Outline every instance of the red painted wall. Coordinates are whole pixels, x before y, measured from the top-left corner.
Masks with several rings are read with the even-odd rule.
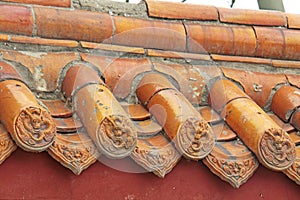
[[[281,173],[272,172],[261,166],[248,182],[237,189],[232,188],[228,183],[222,181],[216,176],[211,173],[202,163],[198,163],[182,159],[180,163],[162,180],[151,173],[143,174],[134,174],[116,171],[98,162],[78,176],[74,175],[71,171],[65,168],[55,161],[46,153],[33,154],[18,150],[0,166],[0,199],[118,199],[122,200],[145,199],[193,199],[198,200],[239,199],[253,199],[300,200],[300,186],[296,184]],[[134,164],[130,162],[126,164]]]

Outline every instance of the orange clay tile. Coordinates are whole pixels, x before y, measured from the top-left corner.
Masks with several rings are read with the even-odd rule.
[[[25,84],[19,81],[13,80],[8,80],[0,82],[0,119],[3,124],[11,135],[14,140],[18,146],[27,151],[38,152],[45,150],[53,143],[55,136],[56,128],[53,120],[49,112],[39,104],[34,95]]]
[[[59,78],[59,75],[64,66],[70,62],[78,59],[76,53],[72,52],[44,53],[40,52],[36,53],[30,52],[22,52],[6,50],[0,50],[0,53],[2,53],[2,57],[7,60],[18,62],[25,66],[31,73],[34,80],[34,85],[37,90],[42,91],[54,91],[57,87],[57,82]]]
[[[151,118],[150,114],[142,105],[138,104],[125,104],[127,105],[122,105],[123,109],[128,113],[130,118],[135,121],[141,121],[146,120]]]
[[[209,125],[202,117],[199,113],[181,93],[170,87],[167,79],[163,76],[158,74],[154,74],[156,82],[153,82],[153,74],[144,76],[137,90],[137,95],[144,105],[149,99],[147,106],[149,112],[153,114],[160,125],[163,126],[164,130],[168,136],[175,144],[177,149],[186,157],[193,160],[198,160],[206,156],[210,152],[214,145],[215,138]],[[158,80],[162,85],[157,85]],[[148,95],[144,95],[145,92]]]
[[[71,5],[71,0],[53,0],[49,1],[41,0],[3,0],[1,1],[10,2],[20,3],[29,4],[34,4],[46,6],[50,6],[65,7],[70,7]]]
[[[162,127],[152,119],[146,119],[148,120],[140,121],[134,121],[134,124],[136,127],[139,139],[140,138],[146,138],[157,135],[158,133],[162,131]]]
[[[218,8],[219,13],[221,22],[232,23],[252,25],[276,26],[286,26],[287,22],[286,23],[286,18],[284,13],[276,11],[259,10],[241,9]]]
[[[100,76],[99,72],[93,69],[82,64],[77,64],[79,65],[72,66],[68,69],[63,80],[61,85],[61,89],[63,93],[66,98],[72,98],[73,95],[79,90],[83,87],[89,84],[95,84],[93,83],[103,84],[103,81]]]
[[[300,75],[294,74],[285,74],[287,78],[289,83],[293,86],[295,86],[299,88],[300,88]]]
[[[8,41],[9,39],[9,35],[5,34],[0,34],[0,41]]]
[[[54,46],[71,47],[78,47],[78,42],[70,40],[62,40],[52,39],[48,39],[33,37],[29,37],[16,35],[12,35],[10,38],[11,43],[12,42],[28,44],[34,44],[43,45]]]
[[[287,16],[288,24],[288,28],[295,29],[299,29],[300,27],[300,14],[293,14],[287,13],[286,16]]]
[[[72,115],[72,111],[71,109],[67,107],[66,103],[61,100],[58,99],[54,100],[48,100],[44,99],[46,100],[42,100],[43,104],[47,107],[52,117],[58,117],[62,118],[71,117]]]
[[[141,138],[137,140],[137,145],[131,155],[131,158],[138,164],[144,168],[148,171],[153,173],[162,178],[174,168],[178,162],[180,160],[181,156],[172,143],[165,138],[162,134],[160,134],[150,138]]]
[[[116,32],[111,43],[120,45],[133,46],[148,48],[162,49],[167,50],[181,51],[185,51],[186,47],[186,36],[184,27],[182,23],[172,22],[163,22],[156,20],[150,20],[133,18],[123,17],[113,17],[116,29]]]
[[[271,59],[261,58],[251,57],[233,56],[221,55],[215,54],[211,54],[212,59],[215,61],[220,61],[235,62],[250,63],[257,64],[261,64],[272,65],[272,61]]]
[[[82,128],[82,124],[79,120],[74,117],[69,117],[67,118],[53,118],[54,121],[56,126],[57,132],[62,133],[73,133]]]
[[[13,79],[22,81],[22,79],[20,75],[16,69],[11,65],[3,61],[0,61],[0,81],[6,80],[9,79]]]
[[[282,60],[272,59],[272,66],[274,67],[289,68],[300,68],[300,62],[298,61]]]
[[[294,131],[289,134],[289,135],[292,140],[295,144],[297,146],[299,146],[300,144],[300,132],[298,131]]]
[[[221,119],[217,112],[215,111],[209,106],[203,106],[198,109],[200,113],[204,120],[210,123],[216,123],[221,121]]]
[[[221,122],[217,124],[212,125],[212,129],[214,133],[216,136],[216,140],[219,141],[228,141],[233,140],[237,138],[237,136],[223,120],[222,122]]]
[[[129,53],[138,54],[144,54],[145,52],[143,48],[135,47],[131,47],[116,45],[109,44],[95,43],[81,41],[80,43],[83,48],[96,49],[104,50],[108,51],[119,52]]]
[[[135,147],[137,136],[137,132],[133,124],[127,114],[108,88],[104,84],[99,81],[100,77],[94,78],[99,74],[86,66],[82,65],[71,67],[67,72],[63,82],[62,90],[71,90],[68,88],[73,88],[77,92],[71,92],[72,98],[72,107],[86,129],[89,135],[95,143],[99,151],[110,158],[122,158],[128,156]],[[76,77],[80,77],[77,82]]]
[[[149,60],[144,58],[119,58],[107,57],[85,54],[81,54],[82,59],[93,64],[99,68],[104,74],[105,78],[105,82],[108,87],[113,93],[117,98],[124,98],[128,96],[131,90],[132,84],[134,79],[140,74],[144,72],[151,71],[151,65]]]
[[[284,51],[285,45],[284,36],[282,30],[279,28],[275,28],[261,27],[255,26],[254,28],[257,38],[257,46],[256,55],[254,55],[258,57],[275,58],[280,59],[284,57]]]
[[[63,134],[58,133],[54,142],[47,151],[52,157],[64,166],[72,171],[74,174],[79,175],[84,170],[97,161],[98,156],[99,158],[99,153],[96,148],[92,141],[85,133]]]
[[[229,26],[219,25],[209,25],[191,24],[185,23],[188,39],[188,52],[201,53],[227,54],[230,55],[254,56],[256,47],[256,40],[254,32],[252,28],[248,27]]]
[[[300,109],[298,106],[298,108],[294,113],[291,118],[290,122],[299,132],[300,130]]]
[[[208,61],[212,59],[211,58],[208,54],[198,54],[188,53],[180,52],[170,51],[166,51],[154,49],[147,49],[147,55],[150,56],[156,57],[171,58],[187,59],[198,60],[204,60]]]
[[[108,14],[104,13],[100,13],[78,10],[69,10],[57,9],[42,7],[34,7],[35,16],[36,20],[36,25],[37,35],[41,37],[50,38],[64,39],[79,40],[95,42],[100,42],[111,37],[113,32],[112,18]]]
[[[295,147],[288,134],[273,121],[261,108],[250,99],[246,98],[237,98],[227,103],[222,111],[221,116],[224,117],[227,123],[235,132],[239,137],[257,157],[260,162],[261,163],[268,168],[277,171],[281,171],[291,166],[295,158]],[[230,93],[231,90],[235,91],[240,89],[235,85],[226,83],[228,80],[218,80],[213,86],[212,91],[220,91],[224,93]],[[223,85],[226,85],[225,90],[224,89]],[[216,105],[218,105],[217,101]]]
[[[283,32],[285,40],[284,58],[284,59],[295,60],[300,60],[300,52],[299,54],[300,48],[300,35],[299,31],[288,29],[284,29]]]
[[[136,129],[127,114],[106,86],[98,84],[91,84],[84,87],[77,92],[73,99],[73,106],[76,112],[86,129],[89,135],[95,143],[99,151],[109,158],[114,158],[114,159],[126,157],[133,151],[136,145],[137,133]]]
[[[149,16],[154,17],[173,19],[177,19],[202,20],[214,20],[214,21],[218,20],[218,13],[217,8],[213,6],[199,5],[195,5],[186,3],[168,2],[159,1],[147,0],[146,3],[147,3],[148,11]]]
[[[290,123],[286,123],[284,122],[278,117],[274,114],[268,113],[268,114],[272,120],[282,128],[282,129],[288,133],[290,133],[294,131],[295,129]]]
[[[294,181],[299,185],[300,185],[300,146],[297,146],[296,149],[296,159],[292,166],[283,172],[290,178],[290,179]]]
[[[3,126],[4,125],[0,124],[0,164],[2,164],[17,148],[17,147],[11,138],[9,134]]]
[[[222,68],[222,70],[225,76],[236,81],[241,84],[247,95],[249,95],[258,105],[262,107],[266,106],[267,103],[270,97],[272,89],[273,89],[279,84],[285,84],[286,82],[286,77],[282,74],[276,74],[264,73],[247,71],[243,70],[239,70],[227,68]]]
[[[210,91],[208,101],[212,108],[218,112],[221,112],[224,108],[224,106],[230,102],[236,99],[243,98],[251,98],[247,95],[239,88],[232,82],[228,80],[219,80],[213,84],[213,86]]]
[[[29,7],[13,5],[9,5],[1,4],[0,7],[0,31],[3,32],[9,33],[22,34],[30,36],[32,35],[34,27],[34,21],[31,9]]]
[[[151,73],[146,75],[145,75],[140,82],[137,88],[136,92],[138,97],[141,102],[141,104],[146,106],[151,98],[157,93],[163,90],[169,89],[173,89],[176,90],[175,86],[166,78],[161,74],[155,73]]]
[[[238,188],[248,180],[255,172],[259,165],[259,163],[252,152],[239,140],[232,141],[222,142],[217,142],[213,150],[203,161],[206,166],[216,175],[233,186],[234,188]]]
[[[275,93],[272,100],[271,107],[273,112],[280,117],[283,121],[288,122],[291,117],[291,116],[295,110],[299,107],[300,107],[300,89],[290,86],[281,86]]]
[[[287,133],[274,122],[259,106],[249,99],[236,99],[228,104],[227,104],[223,112],[223,116],[225,115],[226,121],[229,125],[237,134],[250,149],[254,152],[261,164],[268,168],[272,170],[279,171],[286,169],[291,166],[295,158],[295,148],[294,144]]]

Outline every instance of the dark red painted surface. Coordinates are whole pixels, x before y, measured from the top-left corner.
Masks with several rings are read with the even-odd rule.
[[[198,200],[239,199],[258,199],[295,200],[300,198],[300,186],[296,184],[281,173],[272,172],[261,166],[250,180],[238,189],[234,189],[228,184],[222,181],[208,170],[202,163],[198,163],[182,159],[180,163],[163,179],[158,178],[154,175],[150,173],[144,174],[135,174],[116,171],[98,162],[85,171],[80,176],[73,175],[71,171],[65,168],[55,161],[46,153],[28,153],[18,149],[15,153],[0,166],[0,199],[122,199],[126,200],[141,199],[193,199]]]

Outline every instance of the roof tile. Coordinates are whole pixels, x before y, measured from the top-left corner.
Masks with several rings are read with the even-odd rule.
[[[56,129],[54,122],[49,112],[43,107],[39,104],[35,96],[25,84],[20,81],[16,80],[7,80],[0,82],[0,93],[1,97],[0,102],[0,119],[3,124],[7,129],[18,146],[27,151],[34,152],[40,152],[46,150],[53,142],[55,137]]]
[[[255,172],[259,165],[258,161],[251,151],[242,143],[237,140],[225,142],[217,142],[212,152],[203,160],[205,164],[212,172],[218,176],[223,180],[229,182],[234,188],[238,188],[250,178]]]
[[[297,107],[300,107],[300,89],[296,88],[297,87],[288,86],[287,85],[279,88],[275,93],[272,100],[271,107],[274,113],[278,115],[283,121],[288,122],[291,117],[291,116]]]
[[[283,30],[285,41],[284,58],[287,59],[296,60],[300,60],[300,35],[299,31],[286,29],[287,30]]]
[[[249,95],[256,103],[262,107],[266,106],[267,103],[271,94],[271,91],[279,84],[283,84],[287,82],[286,77],[282,74],[272,74],[258,72],[254,72],[242,70],[233,69],[229,68],[222,68],[222,70],[225,76],[238,82],[241,84],[247,95]]]
[[[212,59],[216,61],[220,61],[235,62],[250,63],[257,64],[261,64],[272,65],[272,61],[271,59],[263,58],[251,57],[233,56],[223,55],[215,54],[211,54]]]
[[[149,120],[139,121],[134,121],[134,123],[137,129],[138,135],[138,137],[143,138],[148,138],[156,135],[160,132],[162,131],[162,127],[158,124],[152,119],[147,119]]]
[[[81,121],[77,119],[74,116],[74,119],[71,115],[71,117],[65,118],[53,118],[56,126],[57,132],[62,133],[66,133],[66,134],[70,133],[74,133],[75,132],[83,127]]]
[[[253,29],[250,27],[226,26],[224,25],[209,25],[191,24],[185,23],[187,31],[188,39],[188,51],[196,53],[205,53],[224,54],[233,55],[250,56],[254,56],[255,52],[256,44],[256,38]]]
[[[36,22],[37,35],[41,37],[50,38],[64,39],[79,40],[95,42],[101,42],[111,37],[113,33],[113,27],[111,18],[108,14],[104,13],[100,13],[78,10],[75,11],[69,10],[56,9],[43,7],[34,7]]]
[[[296,159],[292,166],[283,172],[290,178],[290,179],[294,181],[299,185],[300,185],[300,171],[299,173],[300,167],[300,146],[297,146],[296,149]]]
[[[200,60],[204,60],[208,61],[212,59],[211,58],[210,55],[206,54],[200,54],[190,53],[180,52],[168,51],[152,49],[147,49],[147,55],[150,56],[158,57],[169,58],[187,59]]]
[[[275,122],[285,131],[291,136],[291,134],[294,130],[295,132],[295,128],[289,123],[286,123],[283,121],[276,115],[272,113],[268,113],[268,114],[272,119]]]
[[[61,100],[57,99],[58,100],[48,100],[44,99],[46,100],[42,100],[43,104],[48,108],[52,117],[58,117],[62,118],[71,117],[72,115],[72,110],[66,106],[66,103]]]
[[[0,41],[8,41],[9,39],[9,35],[5,34],[0,34]]]
[[[288,68],[300,68],[300,62],[298,61],[286,60],[282,60],[272,59],[272,65],[273,67]]]
[[[124,104],[126,105],[122,105],[122,106],[124,109],[129,115],[132,120],[137,121],[141,121],[145,120],[150,119],[151,115],[150,114],[142,105],[138,104]]]
[[[46,39],[42,38],[33,37],[29,37],[16,35],[12,35],[10,38],[11,43],[12,42],[28,44],[33,44],[44,45],[55,46],[72,47],[78,47],[78,43],[77,41],[67,40]]]
[[[0,124],[0,147],[1,145],[0,152],[0,164],[2,164],[17,148],[16,144],[14,143],[9,134],[6,130],[2,124]]]
[[[199,112],[203,118],[203,119],[209,123],[213,123],[214,124],[221,121],[221,119],[218,113],[215,112],[217,111],[215,111],[209,106],[204,106],[199,108]]]
[[[223,121],[217,124],[212,125],[212,129],[214,133],[216,136],[218,142],[230,141],[233,140],[237,139],[237,136],[235,132]]]
[[[300,88],[300,75],[294,74],[285,74],[287,78],[289,83],[294,86]]]
[[[135,47],[131,47],[115,45],[108,44],[96,43],[86,42],[82,41],[80,43],[83,48],[98,49],[109,51],[117,52],[121,52],[137,54],[144,54],[145,52],[143,48]]]
[[[71,5],[71,0],[53,0],[49,1],[41,0],[3,0],[1,1],[8,2],[22,3],[27,4],[34,4],[46,6],[50,6],[65,7],[70,7]]]
[[[290,122],[299,132],[300,130],[300,107],[298,107],[298,108],[294,113],[291,118]]]
[[[285,43],[284,36],[282,30],[278,28],[274,28],[262,27],[255,26],[254,28],[257,38],[257,45],[256,56],[260,57],[273,58],[279,58],[279,59],[284,57],[284,53]]]
[[[31,73],[34,80],[34,86],[37,90],[42,91],[54,91],[57,87],[57,83],[61,70],[70,62],[74,60],[78,60],[76,53],[72,52],[45,53],[39,52],[41,53],[22,52],[16,51],[12,51],[0,49],[3,58],[7,60],[18,62],[27,67]]]
[[[0,31],[2,32],[9,33],[22,34],[30,36],[33,34],[34,24],[34,20],[31,9],[29,7],[13,5],[9,5],[1,4],[0,7]]]
[[[48,150],[48,153],[56,160],[64,166],[70,169],[74,174],[78,175],[84,170],[97,161],[99,154],[92,140],[88,136],[83,133],[75,133],[73,134],[57,134],[55,142],[52,144]]]
[[[113,17],[116,29],[116,33],[113,37],[112,44],[134,46],[148,48],[162,49],[166,50],[185,51],[186,49],[186,36],[184,27],[182,23],[174,22],[162,22],[158,20],[150,20],[133,18],[121,17]]]
[[[286,23],[286,18],[284,13],[276,11],[269,11],[265,10],[263,11],[259,10],[241,9],[222,8],[218,8],[218,9],[220,16],[220,20],[221,22],[234,23],[241,24],[254,25],[275,26],[286,26],[287,22]]]
[[[300,14],[293,14],[287,13],[286,16],[287,16],[288,24],[288,28],[290,28],[299,29],[300,27]]]
[[[148,14],[149,16],[154,17],[173,19],[180,19],[201,20],[218,20],[218,13],[217,8],[213,6],[199,5],[195,5],[186,3],[168,2],[159,1],[147,0]]]

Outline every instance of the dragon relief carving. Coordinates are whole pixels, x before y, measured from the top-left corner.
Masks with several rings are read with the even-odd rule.
[[[147,171],[152,172],[157,175],[157,176],[162,178],[173,169],[176,165],[179,160],[180,160],[181,156],[173,146],[171,143],[161,148],[157,148],[152,146],[149,149],[149,146],[145,147],[144,145],[138,143],[131,155],[131,158],[137,163],[147,170]]]
[[[250,178],[258,167],[259,165],[258,161],[256,160],[254,156],[250,158],[246,159],[232,160],[224,159],[220,159],[215,156],[210,154],[204,159],[204,163],[209,167],[211,171],[217,175],[223,180],[229,182],[234,188],[238,188]]]
[[[58,138],[63,137],[65,136],[59,136],[61,137],[57,137],[57,138],[49,148],[47,152],[64,166],[70,169],[73,173],[77,175],[81,174],[82,171],[87,168],[91,165],[96,162],[99,155],[99,153],[91,140],[85,141],[80,141],[80,137],[78,142],[74,142],[73,144],[70,140],[66,142]]]
[[[17,148],[17,147],[12,140],[7,132],[3,132],[1,133],[0,134],[0,164],[2,164],[5,160],[7,158],[11,155],[11,153],[15,151]],[[2,128],[2,125],[1,126]]]
[[[268,130],[267,130],[262,137],[260,143],[260,152],[263,158],[267,164],[271,166],[271,168],[275,168],[277,170],[282,170],[287,168],[292,165],[293,161],[295,160],[296,154],[294,143],[292,141],[289,137],[287,133],[281,129],[278,129],[272,128]]]
[[[186,120],[183,123],[180,127],[178,132],[176,144],[179,148],[182,153],[189,159],[198,160],[205,157],[206,156],[210,153],[214,146],[215,141],[215,137],[211,129],[211,128],[206,121],[197,119],[198,118],[190,118]]]
[[[299,185],[300,185],[300,157],[297,157],[293,164],[286,170],[284,172],[288,177],[294,181]]]
[[[19,115],[16,120],[15,131],[16,129],[16,136],[12,135],[17,139],[16,141],[20,146],[22,148],[29,151],[40,151],[44,150],[50,146],[55,136],[56,129],[53,121],[50,114],[45,110],[41,108],[35,107],[27,107],[21,111]]]
[[[97,140],[96,144],[100,149],[100,151],[110,158],[122,158],[128,156],[133,150],[136,144],[137,140],[137,132],[134,126],[130,120],[124,116],[112,115],[114,116],[109,116],[104,118],[101,122],[97,132]]]

